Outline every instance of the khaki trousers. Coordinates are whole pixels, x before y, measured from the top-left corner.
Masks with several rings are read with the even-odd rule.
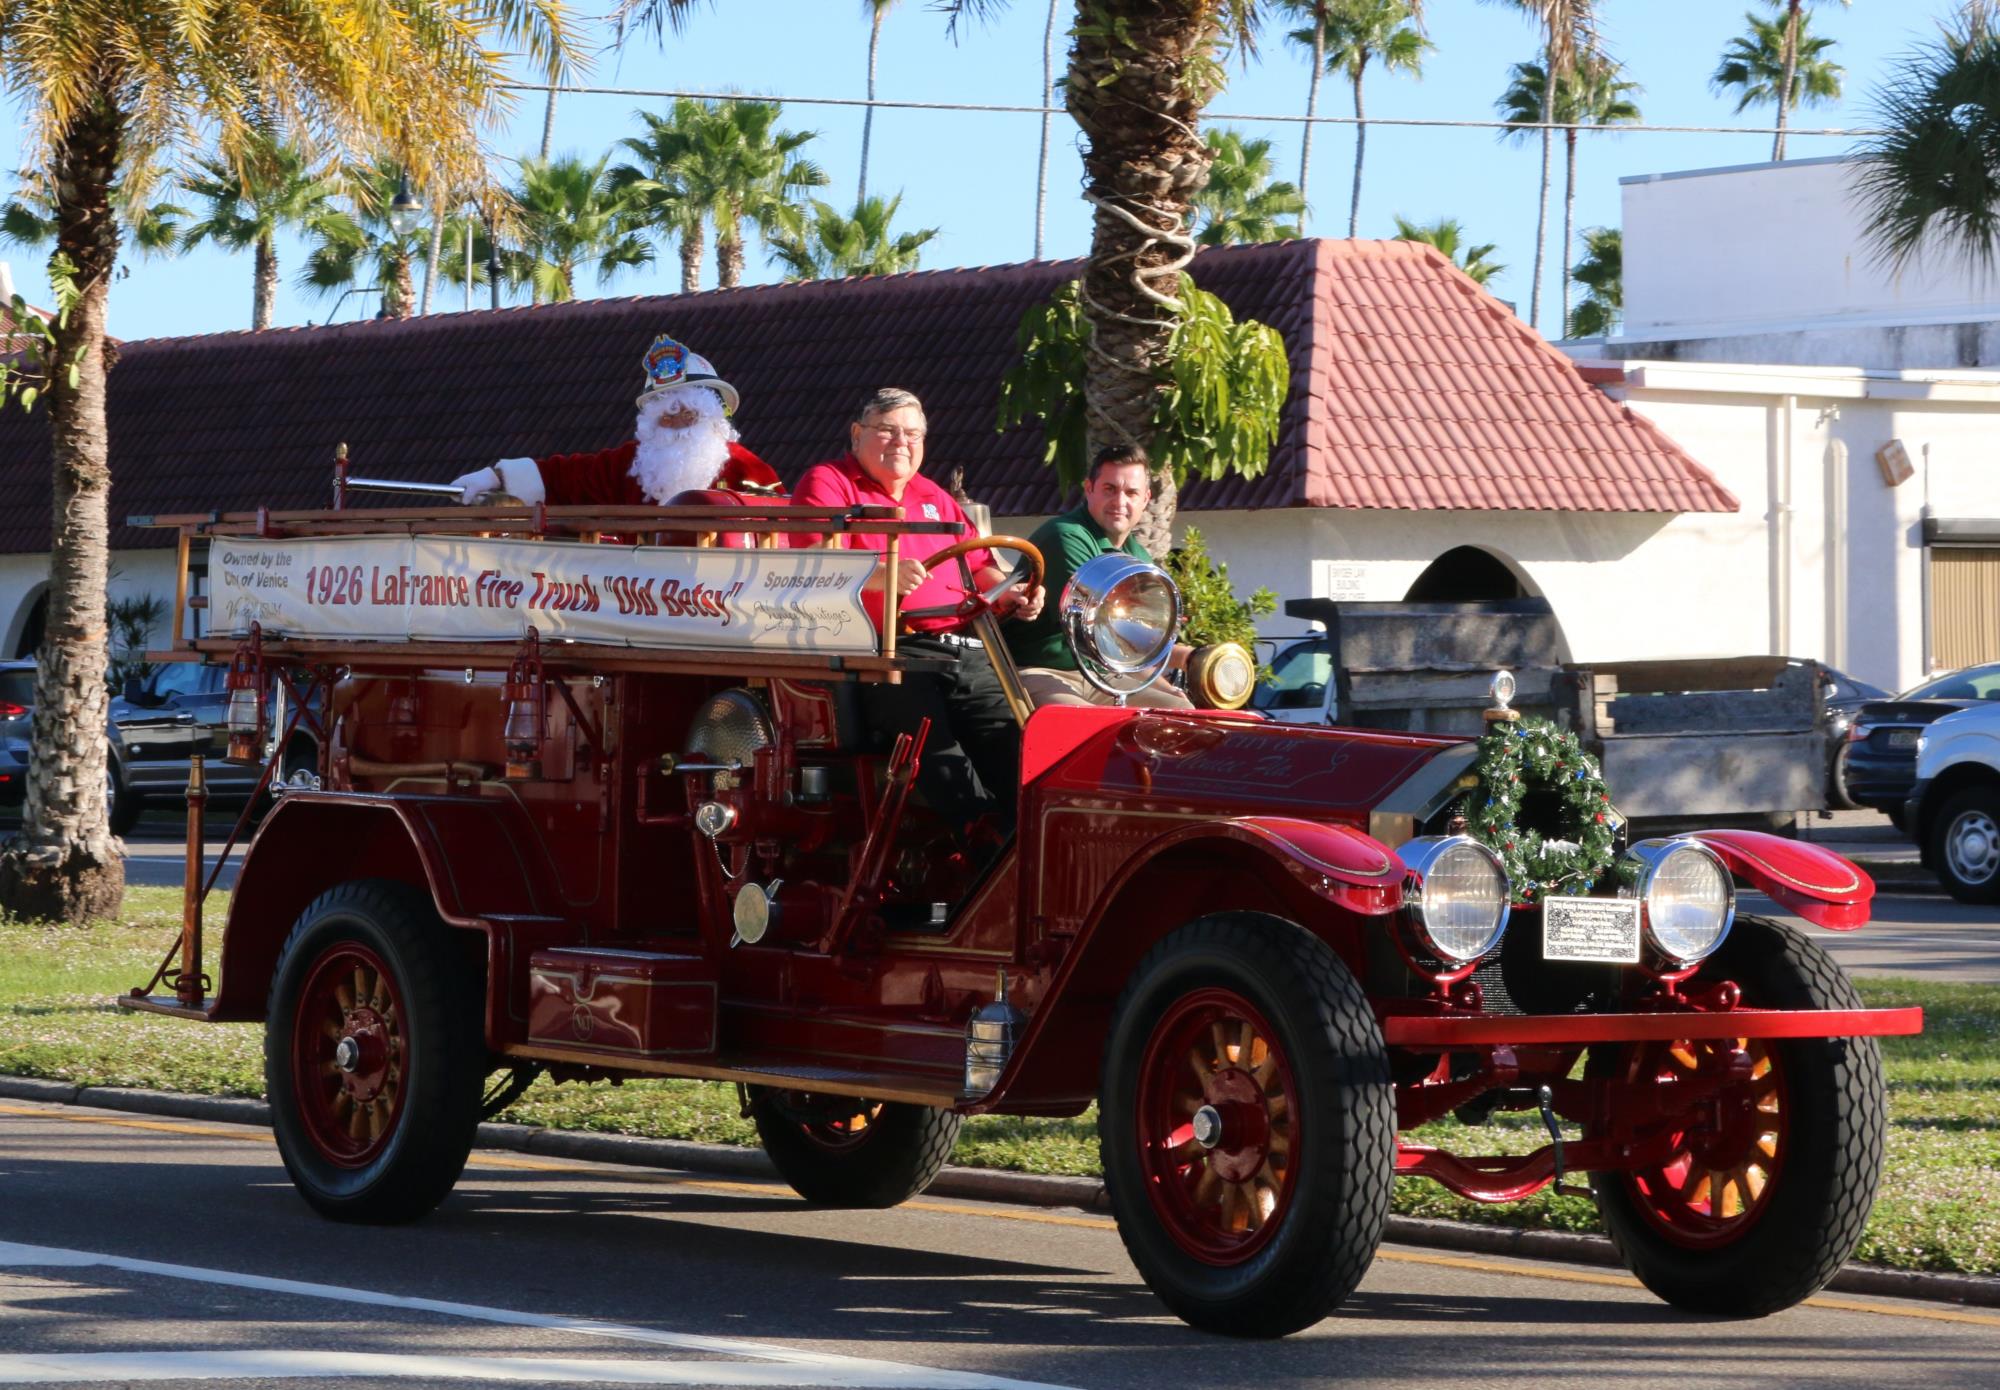
[[[1019,673],[1023,686],[1034,705],[1111,706],[1117,702],[1088,681],[1079,672],[1046,668],[1024,668]],[[1162,681],[1126,697],[1126,706],[1141,708],[1192,709],[1191,703],[1182,693]]]

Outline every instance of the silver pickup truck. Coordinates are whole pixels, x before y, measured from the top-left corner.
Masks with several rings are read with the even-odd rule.
[[[1626,818],[1663,829],[1680,820],[1790,828],[1796,812],[1824,810],[1829,732],[1820,667],[1814,662],[1771,656],[1597,663],[1572,661],[1554,612],[1543,598],[1470,602],[1353,602],[1322,599],[1291,600],[1286,615],[1322,625],[1323,630],[1279,644],[1251,705],[1274,720],[1478,736],[1494,669],[1509,669],[1517,681],[1514,707],[1573,730],[1599,760],[1615,804]]]

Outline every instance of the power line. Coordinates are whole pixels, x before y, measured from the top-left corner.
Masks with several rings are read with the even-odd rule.
[[[1617,133],[1689,133],[1773,136],[1776,127],[1630,124],[1604,125],[1586,123],[1374,117],[1248,113],[1204,112],[1204,119],[1288,124],[1397,126],[1401,127],[1573,131]],[[1051,106],[902,101],[883,99],[787,96],[734,92],[704,92],[613,87],[577,87],[564,85],[558,90],[570,94],[715,101],[758,100],[785,104],[997,114],[1066,114],[1066,108]],[[1787,136],[1857,137],[1893,134],[1892,130],[1881,128],[1787,128]],[[502,89],[529,92],[549,92],[549,84],[504,83]]]

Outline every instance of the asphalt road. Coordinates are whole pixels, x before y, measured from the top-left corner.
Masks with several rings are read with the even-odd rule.
[[[820,1212],[765,1184],[478,1153],[454,1196],[426,1222],[406,1228],[340,1227],[315,1218],[292,1191],[266,1131],[4,1102],[0,1127],[0,1384],[63,1383],[353,1387],[486,1381],[1027,1390],[1027,1386],[1124,1387],[1487,1386],[1990,1386],[2000,1383],[2000,1312],[1834,1295],[1755,1323],[1693,1318],[1661,1305],[1623,1276],[1601,1270],[1385,1248],[1360,1290],[1335,1317],[1283,1343],[1239,1343],[1193,1332],[1166,1314],[1137,1279],[1108,1220],[1090,1214],[920,1199],[888,1213]]]

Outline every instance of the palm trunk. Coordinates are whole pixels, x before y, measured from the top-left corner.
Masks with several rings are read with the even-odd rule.
[[[1091,334],[1085,377],[1086,433],[1090,450],[1118,441],[1149,445],[1179,304],[1179,275],[1194,251],[1187,221],[1192,196],[1205,179],[1210,156],[1197,127],[1207,93],[1189,82],[1189,65],[1206,57],[1215,26],[1214,6],[1199,0],[1078,0],[1078,23],[1066,93],[1067,106],[1085,137],[1086,199],[1093,208],[1092,246],[1081,295]],[[1136,532],[1155,555],[1170,550],[1176,491],[1163,477]]]
[[[268,232],[256,238],[253,259],[254,270],[253,331],[270,328],[274,315],[275,299],[279,282],[278,265],[274,237]]]
[[[1311,16],[1313,27],[1312,69],[1309,84],[1305,123],[1303,132],[1299,185],[1300,200],[1306,203],[1306,211],[1301,218],[1301,234],[1308,231],[1306,224],[1310,216],[1310,206],[1308,197],[1311,151],[1320,85],[1325,63],[1325,18],[1323,5],[1316,5]]]
[[[1356,238],[1358,230],[1358,214],[1362,185],[1365,154],[1366,128],[1363,95],[1363,68],[1357,65],[1352,72],[1352,78],[1356,124],[1356,148],[1348,230],[1348,239]]]
[[[1801,15],[1801,0],[1788,0],[1781,81],[1778,93],[1778,112],[1772,160],[1784,161],[1789,110],[1792,104],[1792,90],[1796,77],[1798,46],[1798,32]]]
[[[1548,200],[1551,176],[1552,143],[1550,125],[1553,118],[1554,87],[1559,79],[1555,71],[1553,43],[1546,55],[1541,110],[1541,165],[1537,229],[1531,285],[1530,325],[1539,329],[1539,308],[1545,255],[1548,218]]]
[[[1061,0],[1050,0],[1045,32],[1041,94],[1038,103],[1044,108],[1041,115],[1041,137],[1038,169],[1034,253],[1035,259],[1042,259],[1044,254],[1045,224],[1051,132],[1051,112],[1047,109],[1053,89],[1054,43]]]
[[[1571,263],[1576,182],[1578,130],[1570,129],[1565,131],[1566,147],[1566,172],[1562,251],[1559,258],[1561,269],[1561,323],[1560,336],[1569,337],[1571,278]]]
[[[857,210],[866,197],[867,173],[875,109],[873,105],[876,95],[879,42],[886,7],[878,2],[874,7],[868,56],[867,85],[867,98],[870,104],[865,108],[856,203]]]
[[[440,276],[443,256],[444,210],[440,209],[432,219],[430,240],[424,275],[421,300],[418,312],[424,316],[432,312],[434,286]]]
[[[733,217],[717,230],[716,249],[719,286],[724,289],[733,288],[740,283],[744,267],[745,256],[739,223]]]
[[[682,292],[691,294],[700,291],[700,270],[705,240],[705,226],[698,221],[683,231],[681,236],[680,255],[682,270]]]
[[[0,904],[18,917],[81,922],[116,912],[125,886],[119,846],[109,831],[106,804],[107,634],[105,608],[109,563],[109,446],[106,416],[106,308],[120,234],[111,202],[123,125],[109,94],[100,91],[57,136],[53,151],[58,252],[74,266],[78,298],[56,333],[46,399],[52,434],[52,522],[47,621],[36,676],[25,806],[20,830],[0,856]],[[78,375],[72,387],[64,369],[73,362]]]
[[[558,87],[552,80],[546,103],[544,123],[539,150],[539,158],[545,162],[550,158],[554,123],[558,101]]]
[[[414,282],[409,254],[405,251],[397,253],[394,264],[391,294],[387,296],[389,300],[389,318],[406,319],[411,316],[415,298]]]

